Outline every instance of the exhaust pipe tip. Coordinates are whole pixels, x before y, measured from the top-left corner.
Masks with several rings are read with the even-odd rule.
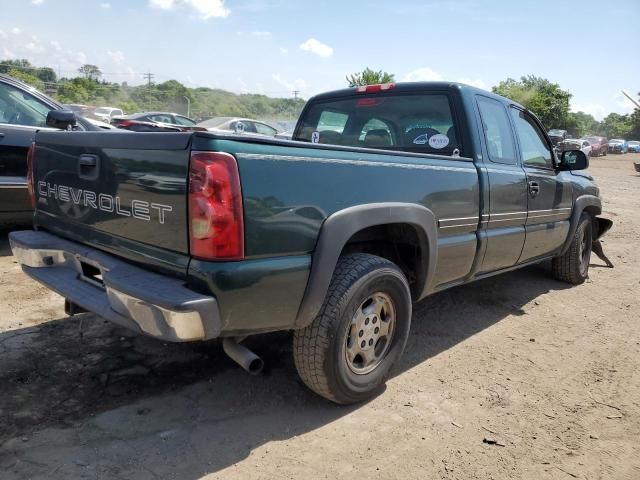
[[[251,375],[257,375],[261,373],[264,367],[264,361],[253,352],[238,342],[240,340],[233,338],[225,338],[223,341],[223,349],[227,355]]]

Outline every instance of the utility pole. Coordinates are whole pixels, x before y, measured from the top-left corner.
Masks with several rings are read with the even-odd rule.
[[[624,90],[620,91],[638,108],[640,108],[640,102],[632,97],[629,93]]]
[[[154,76],[156,75],[150,72],[148,73],[143,74],[143,76],[148,82],[148,86],[150,87]]]
[[[186,100],[187,104],[187,117],[191,118],[191,111],[190,102],[190,98],[186,96],[182,97]]]
[[[298,98],[298,96],[300,92],[299,90],[295,90],[291,93],[293,94],[295,100],[299,99]]]

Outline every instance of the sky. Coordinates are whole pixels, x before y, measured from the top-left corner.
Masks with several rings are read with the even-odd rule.
[[[142,84],[145,71],[153,73],[157,82],[175,79],[191,87],[203,86],[243,93],[260,93],[271,96],[292,96],[295,89],[304,99],[321,92],[346,87],[345,76],[368,67],[393,73],[397,81],[439,80],[460,81],[487,89],[508,77],[517,78],[528,73],[546,78],[572,93],[571,110],[589,112],[599,120],[611,112],[630,113],[633,105],[620,93],[621,88],[633,94],[640,92],[640,0],[564,0],[475,0],[308,1],[295,0],[0,0],[0,59],[26,58],[38,66],[51,66],[63,76],[75,76],[78,67],[86,62],[100,66],[106,80]]]

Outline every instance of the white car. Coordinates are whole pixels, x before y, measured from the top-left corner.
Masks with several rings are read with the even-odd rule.
[[[105,123],[110,123],[113,117],[120,116],[124,115],[124,113],[121,109],[112,107],[99,107],[94,110],[93,117]]]
[[[581,150],[588,157],[592,156],[591,155],[592,148],[588,140],[584,139],[566,139],[563,143],[563,151],[572,150]]]
[[[227,133],[244,134],[274,137],[279,133],[277,129],[263,122],[251,119],[231,117],[216,117],[199,123],[196,126],[205,128],[210,131],[214,132]]]

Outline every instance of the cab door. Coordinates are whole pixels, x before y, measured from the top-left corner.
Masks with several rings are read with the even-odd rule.
[[[516,133],[520,157],[527,178],[527,216],[525,229],[526,233],[525,245],[518,263],[526,262],[541,257],[549,256],[559,250],[568,235],[572,204],[572,186],[568,172],[556,172],[552,147],[538,122],[532,115],[512,105],[510,112]]]
[[[479,95],[476,97],[483,133],[482,139],[485,146],[485,161],[482,167],[489,183],[489,210],[483,214],[480,236],[486,236],[486,248],[479,273],[487,273],[516,265],[521,255],[525,240],[525,226],[527,214],[527,177],[519,162],[514,135],[508,112],[503,103],[495,99]]]

